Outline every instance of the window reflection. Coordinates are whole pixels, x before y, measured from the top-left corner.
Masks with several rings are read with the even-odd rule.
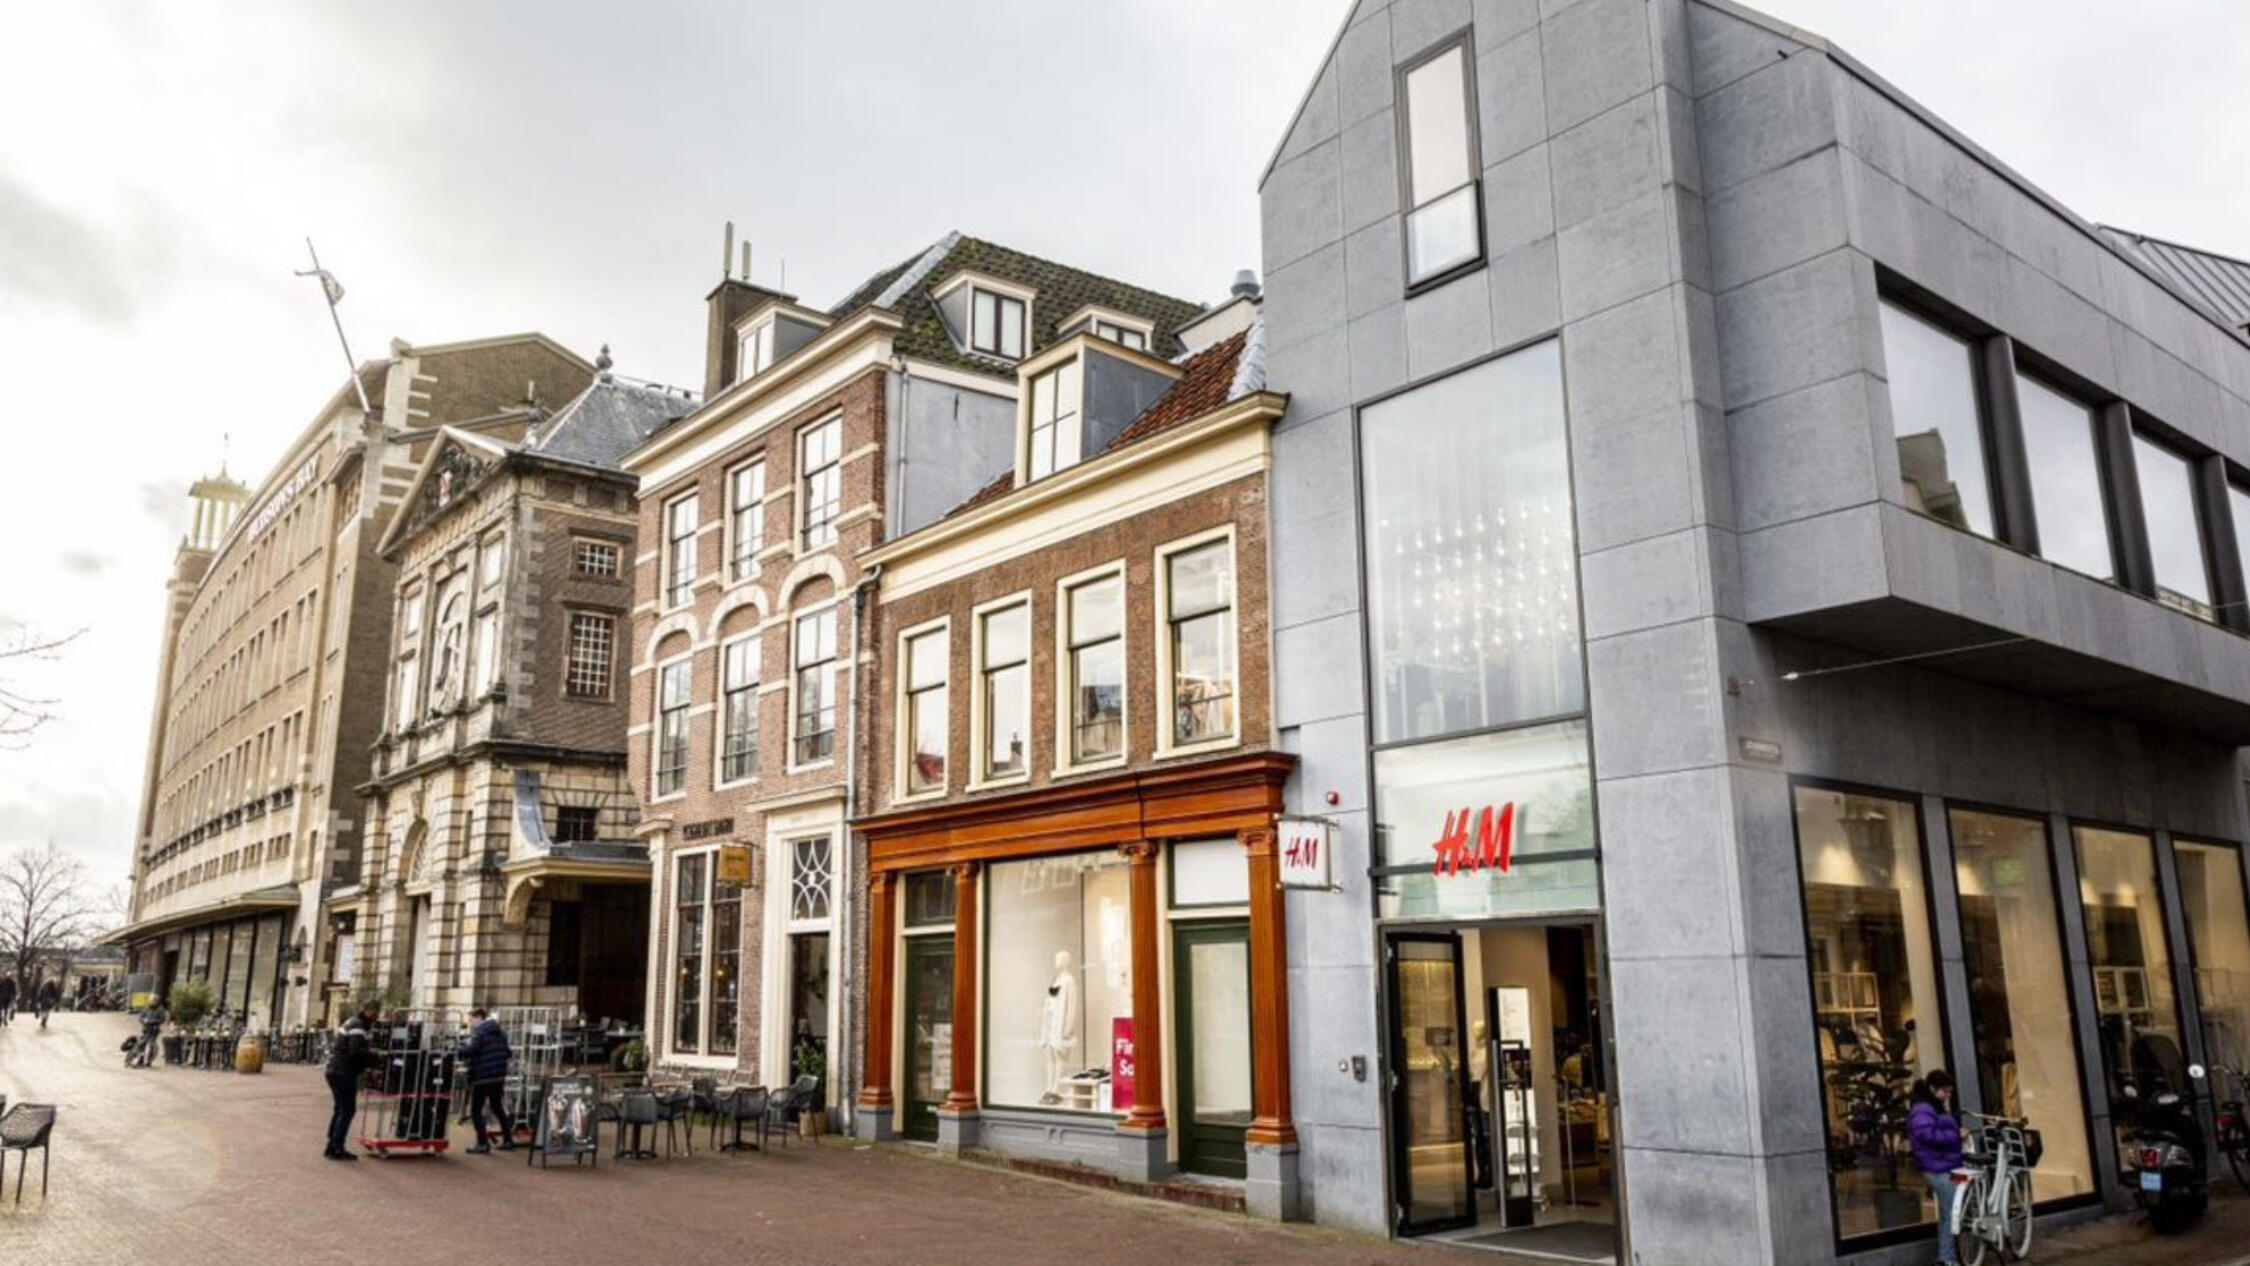
[[[1920,831],[1915,806],[1905,801],[1800,786],[1795,802],[1830,1169],[1839,1233],[1844,1238],[1935,1221],[1935,1204],[1909,1150],[1906,1126],[1914,1081],[1947,1062]]]
[[[2017,393],[2041,556],[2097,579],[2112,580],[2115,574],[2092,412],[2084,405],[2032,379],[2018,375]]]
[[[2143,1101],[2160,1088],[2185,1089],[2185,1063],[2152,840],[2144,834],[2080,827],[2074,830],[2080,861],[2080,885],[2111,1114],[2120,1127],[2130,1124],[2132,1104],[2120,1091],[2128,1083],[2140,1090]]]
[[[1982,1105],[1986,1112],[2027,1118],[2044,1140],[2044,1153],[2032,1176],[2035,1201],[2074,1197],[2094,1189],[2084,1099],[2047,832],[2040,820],[1958,810],[1949,815],[1958,883],[1964,955]]]
[[[2207,567],[2203,551],[2193,470],[2187,459],[2142,435],[2134,436],[2135,460],[2159,602],[2205,620],[2214,618]]]
[[[2201,1014],[2206,1059],[2215,1067],[2214,1076],[2225,1080],[2211,1089],[2221,1099],[2242,1097],[2246,1056],[2250,1056],[2250,920],[2246,920],[2243,870],[2240,853],[2234,847],[2174,841],[2180,893],[2193,960],[2195,986]]]
[[[1972,345],[1889,303],[1883,303],[1880,318],[1886,360],[1893,428],[1897,441],[1903,491],[1910,509],[1987,537],[1995,535]]]

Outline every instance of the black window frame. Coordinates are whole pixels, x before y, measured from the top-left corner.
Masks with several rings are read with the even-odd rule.
[[[1476,51],[1473,26],[1464,26],[1442,37],[1393,68],[1394,125],[1397,174],[1400,202],[1400,257],[1405,296],[1411,298],[1481,269],[1488,263],[1489,247],[1484,213],[1482,148],[1477,83]],[[1469,177],[1466,187],[1472,190],[1476,245],[1472,256],[1417,280],[1413,275],[1410,223],[1416,211],[1459,192],[1460,185],[1419,205],[1414,201],[1411,134],[1407,80],[1414,71],[1456,49],[1461,52],[1466,155]]]

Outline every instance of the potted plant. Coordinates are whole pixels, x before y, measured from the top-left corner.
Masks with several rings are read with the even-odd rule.
[[[649,1050],[645,1042],[636,1037],[621,1048],[618,1057],[618,1066],[620,1071],[632,1074],[642,1074],[647,1071],[650,1060]]]
[[[820,1089],[825,1083],[826,1062],[824,1053],[819,1045],[809,1040],[799,1041],[793,1053],[794,1062],[799,1076],[809,1076],[814,1079],[815,1088],[809,1101],[799,1105],[797,1118],[801,1136],[808,1140],[816,1140],[824,1131],[827,1122]]]

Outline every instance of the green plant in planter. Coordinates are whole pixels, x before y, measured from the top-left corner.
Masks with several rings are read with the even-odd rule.
[[[216,993],[207,981],[198,979],[176,983],[169,996],[169,1007],[173,1020],[183,1029],[193,1028],[211,1014],[216,1004]]]
[[[635,1039],[626,1045],[620,1053],[619,1063],[622,1070],[629,1073],[644,1073],[648,1068],[650,1060],[648,1047],[643,1040]]]
[[[810,1040],[798,1042],[793,1052],[793,1058],[798,1075],[810,1075],[819,1083],[825,1084],[826,1056],[820,1045]]]

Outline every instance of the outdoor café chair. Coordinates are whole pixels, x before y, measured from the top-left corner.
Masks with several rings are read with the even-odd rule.
[[[15,1203],[21,1205],[23,1182],[28,1170],[28,1152],[36,1148],[42,1152],[42,1199],[47,1195],[50,1139],[57,1112],[56,1105],[20,1103],[0,1117],[0,1184],[4,1184],[6,1151],[21,1153]]]
[[[721,1101],[719,1114],[713,1121],[713,1137],[716,1144],[719,1122],[726,1121],[732,1129],[728,1142],[716,1146],[717,1151],[763,1150],[770,1095],[763,1087],[736,1087]],[[750,1123],[757,1138],[757,1143],[745,1143],[742,1138],[744,1122]]]
[[[627,1089],[622,1092],[619,1108],[619,1128],[616,1155],[617,1159],[654,1160],[658,1154],[649,1144],[648,1132],[661,1120],[655,1093],[644,1089]],[[631,1132],[631,1146],[626,1145],[627,1130]]]
[[[677,1149],[679,1138],[684,1135],[687,1154],[693,1155],[692,1145],[694,1100],[693,1092],[688,1087],[678,1087],[656,1095],[658,1118],[665,1128],[667,1153]]]
[[[805,1110],[817,1085],[817,1079],[809,1074],[799,1076],[795,1081],[769,1098],[766,1124],[770,1132],[779,1132],[786,1146],[795,1127],[798,1114]]]

